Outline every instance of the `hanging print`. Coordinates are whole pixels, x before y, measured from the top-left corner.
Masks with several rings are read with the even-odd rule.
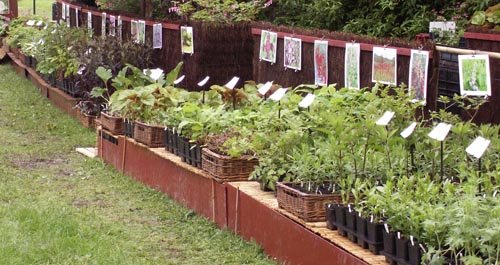
[[[421,102],[425,104],[426,100],[427,90],[428,64],[429,60],[429,51],[411,50],[410,66],[409,85],[409,92],[411,96],[415,102]]]
[[[269,62],[274,63],[276,62],[277,40],[277,33],[268,31],[262,30],[261,37],[260,48],[260,52],[259,56],[260,60],[268,61]]]
[[[294,38],[288,37],[284,37],[284,67],[287,68],[296,70],[300,71],[301,69],[301,61],[302,43],[301,39]]]
[[[181,26],[181,49],[182,53],[193,54],[194,52],[194,44],[193,33],[193,29],[194,28],[190,27]]]
[[[326,41],[315,40],[314,45],[314,59],[315,85],[323,86],[327,85],[328,79],[328,42]]]
[[[122,40],[122,21],[121,16],[118,16],[117,21],[117,33],[119,34],[117,34],[120,41]]]
[[[162,24],[160,23],[158,23],[153,25],[153,48],[156,49],[161,49],[162,47]]]
[[[146,22],[143,20],[139,20],[137,24],[138,28],[137,30],[138,38],[138,42],[143,44],[145,43],[146,31]]]
[[[0,0],[0,14],[9,14],[9,0]]]
[[[102,13],[101,18],[101,36],[104,38],[106,35],[106,25],[107,15],[104,11],[104,13]]]
[[[381,47],[374,47],[373,50],[372,78],[372,82],[378,82],[383,84],[392,85],[396,85],[397,73],[397,51],[396,49]]]
[[[89,32],[89,33],[92,37],[93,30],[92,21],[92,13],[89,11],[87,14],[87,25]]]
[[[112,15],[110,15],[109,20],[109,35],[114,36],[116,35],[116,17]]]
[[[459,64],[460,84],[461,95],[483,96],[487,95],[491,96],[491,87],[490,74],[489,59],[488,55],[458,55]]]
[[[80,21],[79,12],[79,8],[76,8],[75,11],[75,25],[78,29],[80,27],[80,23],[79,19]]]
[[[136,20],[131,20],[130,29],[131,27],[131,40],[135,41],[133,42],[138,42],[137,25],[138,24]]]
[[[360,43],[346,43],[345,60],[345,87],[352,89],[360,89]]]

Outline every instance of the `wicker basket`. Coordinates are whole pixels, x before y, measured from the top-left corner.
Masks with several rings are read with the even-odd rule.
[[[120,135],[124,134],[124,125],[123,118],[119,117],[112,116],[105,112],[101,112],[100,117],[100,122],[103,128],[107,129],[110,132],[115,135]]]
[[[202,168],[216,179],[222,181],[228,182],[233,181],[237,181],[248,180],[249,176],[253,171],[255,167],[258,163],[257,159],[249,157],[234,158],[227,156],[218,154],[212,151],[207,148],[202,148]]]
[[[134,139],[138,142],[146,145],[151,148],[164,147],[164,139],[163,135],[164,131],[164,127],[157,126],[153,125],[149,125],[141,122],[135,121],[134,124]]]
[[[325,205],[329,203],[341,203],[341,198],[340,194],[310,194],[302,192],[291,187],[289,185],[294,183],[277,183],[277,198],[279,207],[308,222],[321,222],[326,220],[326,216]]]

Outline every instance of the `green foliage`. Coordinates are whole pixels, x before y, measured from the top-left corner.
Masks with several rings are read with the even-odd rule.
[[[500,29],[500,4],[497,4],[494,6],[489,7],[486,11],[476,11],[474,14],[471,19],[471,24],[491,28],[498,30]]]
[[[195,20],[208,21],[223,23],[248,22],[255,20],[261,9],[264,1],[260,0],[253,1],[231,0],[190,0],[180,5],[181,14]]]

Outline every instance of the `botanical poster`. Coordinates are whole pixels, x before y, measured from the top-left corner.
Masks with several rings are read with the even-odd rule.
[[[260,60],[269,61],[267,62],[275,63],[276,61],[277,43],[277,33],[268,31],[262,30],[261,37],[260,48],[260,52],[259,56]]]
[[[101,36],[104,37],[106,36],[106,29],[107,15],[106,13],[102,13],[101,26]]]
[[[161,49],[162,47],[162,25],[161,23],[157,23],[153,25],[153,48],[156,49]]]
[[[117,34],[120,41],[122,40],[122,24],[123,26],[121,16],[118,16],[117,23],[117,33],[119,34]]]
[[[109,33],[111,36],[115,36],[116,34],[116,17],[112,15],[110,15],[109,20]]]
[[[413,100],[422,102],[425,104],[426,100],[427,88],[428,64],[429,60],[429,51],[413,50],[411,52],[410,64],[409,87],[409,92],[412,97],[413,95]]]
[[[93,31],[92,20],[92,13],[89,11],[87,14],[87,26],[90,34],[91,36]]]
[[[458,55],[459,65],[460,87],[462,95],[473,95],[478,96],[487,95],[491,95],[490,71],[489,64],[489,59],[488,55]]]
[[[194,47],[193,28],[191,27],[186,27],[182,26],[181,29],[181,47],[182,53],[194,54]]]
[[[323,86],[327,85],[328,79],[328,41],[315,40],[314,45],[314,60],[315,84],[318,85]]]
[[[9,0],[0,0],[0,14],[9,14]]]
[[[146,33],[146,22],[143,20],[139,20],[137,24],[137,26],[138,42],[143,44],[145,43]]]
[[[360,89],[360,43],[346,43],[345,60],[345,87],[352,89]]]
[[[301,39],[294,38],[288,37],[284,37],[284,67],[296,70],[301,70],[301,61],[302,43]]]
[[[80,27],[80,23],[79,19],[80,21],[79,12],[79,8],[76,8],[75,11],[75,18],[76,16],[75,21],[75,25],[77,28]]]
[[[378,82],[384,84],[392,85],[396,85],[397,73],[397,51],[396,49],[381,47],[374,47],[373,50],[372,78],[372,82]]]
[[[138,36],[137,31],[137,26],[138,22],[135,20],[131,20],[130,28],[131,30],[131,40],[134,40],[132,41],[137,42],[138,39],[137,34]]]

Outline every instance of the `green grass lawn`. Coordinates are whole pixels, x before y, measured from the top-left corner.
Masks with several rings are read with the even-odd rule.
[[[246,242],[229,232],[220,230],[214,224],[172,201],[160,193],[147,188],[123,175],[96,159],[86,158],[74,152],[75,146],[95,146],[95,133],[83,128],[74,120],[51,105],[27,80],[16,75],[9,64],[0,64],[0,260],[0,264],[205,264],[273,264],[256,244]]]
[[[36,14],[47,18],[50,18],[52,13],[52,3],[56,2],[53,0],[35,0]],[[33,0],[18,0],[18,4],[19,14],[21,16],[28,16],[33,14]]]

